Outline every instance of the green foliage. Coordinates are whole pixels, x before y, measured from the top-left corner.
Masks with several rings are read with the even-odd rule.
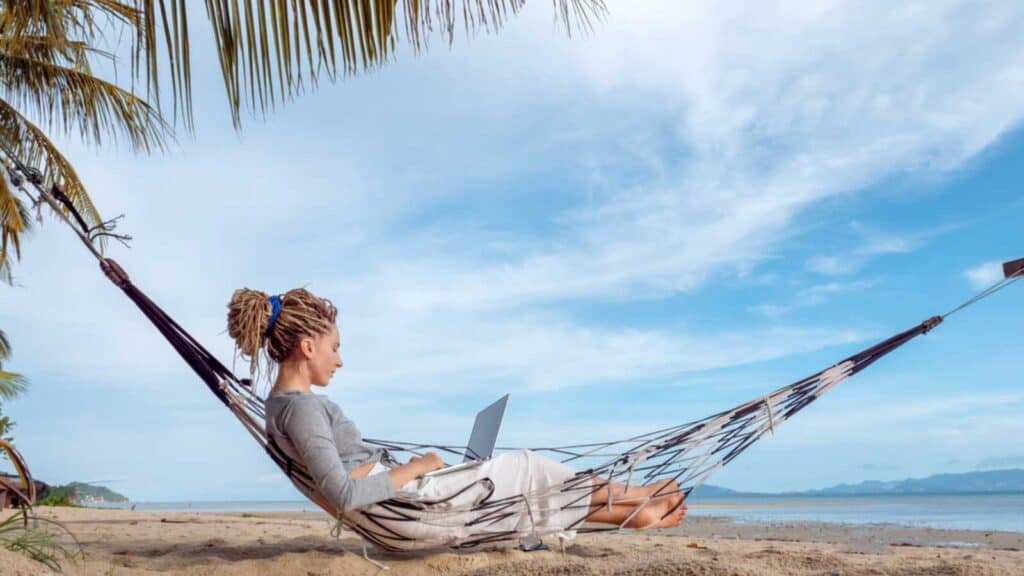
[[[72,490],[74,495],[83,500],[89,500],[89,499],[108,502],[129,502],[127,497],[112,490],[106,487],[88,483],[77,482],[73,482],[63,487]]]
[[[26,554],[30,558],[43,564],[53,571],[62,572],[61,561],[75,561],[79,558],[85,558],[80,544],[71,532],[62,524],[53,520],[36,516],[24,511],[23,514],[15,514],[0,522],[0,545],[9,550]],[[57,540],[62,536],[70,538],[72,545],[66,545]]]
[[[99,501],[112,502],[127,502],[128,498],[106,487],[77,482],[73,482],[69,484],[51,487],[46,497],[38,501],[36,505],[45,506],[78,506],[82,500],[92,498]]]
[[[0,439],[13,443],[13,439],[9,435],[16,423],[8,417],[3,414],[3,406],[0,402]],[[6,458],[6,454],[0,451],[0,457]]]
[[[3,363],[9,359],[12,352],[10,343],[5,333],[0,329],[0,400],[8,400],[16,397],[22,394],[26,391],[28,383],[26,379],[19,374],[3,371]]]
[[[61,486],[52,487],[46,497],[37,502],[37,506],[75,506],[74,502],[76,498],[76,493],[73,485]]]
[[[2,401],[16,397],[24,393],[28,385],[28,381],[21,374],[3,371],[3,363],[11,356],[11,346],[5,333],[0,329],[0,439],[13,443],[13,439],[10,435],[15,423],[10,417],[4,415]],[[7,460],[5,452],[0,451],[0,460]],[[0,276],[2,276],[3,268],[2,262],[0,262]]]

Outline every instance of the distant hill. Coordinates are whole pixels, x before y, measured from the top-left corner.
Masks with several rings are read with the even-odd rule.
[[[1024,469],[1008,469],[952,474],[937,474],[925,478],[907,479],[895,481],[867,481],[855,484],[842,484],[814,490],[781,493],[787,495],[827,496],[833,495],[919,494],[934,493],[975,493],[1024,492]],[[769,495],[780,495],[777,493],[757,493],[736,491],[726,488],[705,484],[695,490],[691,497],[717,497]]]
[[[1024,469],[1007,469],[1003,470],[982,471],[954,474],[938,474],[923,478],[894,481],[867,481],[856,484],[842,484],[821,489],[802,492],[799,494],[843,495],[850,494],[904,494],[927,493],[979,493],[1002,492],[1024,492]]]
[[[718,497],[724,497],[744,495],[745,493],[726,488],[708,484],[703,484],[696,489],[691,493],[690,498],[700,498],[709,497],[713,498]]]
[[[62,487],[71,491],[74,495],[73,499],[82,504],[87,504],[97,502],[105,502],[112,503],[129,502],[128,498],[108,488],[101,486],[77,482],[73,482]]]

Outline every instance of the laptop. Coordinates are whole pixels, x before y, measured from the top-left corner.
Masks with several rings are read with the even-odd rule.
[[[492,457],[501,424],[509,396],[506,394],[477,414],[464,457],[462,463],[450,466],[425,474],[424,477],[429,477],[441,475],[477,466]]]

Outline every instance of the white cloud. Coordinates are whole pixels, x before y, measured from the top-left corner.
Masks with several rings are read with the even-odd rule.
[[[878,284],[883,280],[876,278],[844,282],[835,281],[810,285],[797,291],[791,302],[784,304],[761,304],[752,306],[751,310],[768,318],[777,319],[794,310],[820,305],[826,303],[834,296],[846,293],[860,291],[868,289]]]
[[[875,226],[855,221],[850,223],[849,229],[857,237],[857,245],[848,251],[831,255],[820,255],[809,258],[805,265],[806,270],[825,276],[846,276],[859,272],[872,260],[880,256],[906,254],[919,250],[931,239],[960,228],[959,225],[950,224],[933,228],[900,233],[881,230]]]
[[[861,268],[862,262],[847,255],[843,256],[816,256],[808,259],[806,265],[807,270],[821,275],[832,276],[842,276],[852,274],[856,272]]]
[[[997,261],[989,261],[964,271],[964,275],[974,290],[981,290],[989,287],[1003,278],[1003,274],[1001,262]]]
[[[482,263],[431,261],[426,266],[446,272],[440,285],[420,285],[411,300],[421,306],[488,307],[561,300],[652,297],[695,289],[724,271],[746,269],[778,250],[780,241],[806,227],[794,219],[822,199],[853,192],[897,174],[953,171],[1017,123],[1024,111],[1023,44],[1015,30],[1024,19],[1019,9],[1004,5],[980,11],[965,3],[830,3],[826,8],[790,3],[770,7],[736,2],[699,6],[665,1],[637,6],[612,3],[610,19],[592,39],[557,46],[572,56],[579,70],[561,69],[564,58],[551,56],[546,64],[571,78],[582,71],[586,98],[658,109],[661,122],[630,126],[630,148],[588,150],[589,166],[604,178],[587,202],[560,215],[565,232],[547,240],[531,239]],[[864,242],[855,257],[908,252],[921,243],[919,238],[896,236],[861,226]],[[629,162],[643,166],[646,177],[624,183],[615,168]],[[572,135],[578,140],[604,135],[600,126],[582,126]],[[415,272],[416,262],[396,268],[400,276]]]
[[[468,51],[460,44],[308,96],[237,138],[231,132],[203,132],[167,158],[143,159],[107,152],[98,158],[73,146],[69,152],[104,210],[127,213],[126,229],[137,237],[132,251],[114,250],[140,285],[221,358],[229,359],[232,347],[223,333],[224,305],[233,289],[245,285],[272,291],[307,285],[341,304],[347,386],[437,397],[511,385],[535,391],[672,376],[779,357],[863,339],[864,333],[821,326],[759,326],[708,330],[667,322],[639,328],[627,318],[601,324],[563,310],[562,304],[650,301],[712,285],[724,277],[750,278],[768,258],[787,257],[785,240],[816,228],[805,216],[816,205],[897,176],[953,172],[1019,122],[1024,108],[1024,11],[1017,2],[979,6],[967,2],[691,3],[664,1],[610,3],[611,15],[591,38],[566,41],[552,36],[546,5],[497,38],[479,37]],[[96,382],[181,396],[198,384],[57,225],[37,230],[17,271],[25,288],[0,291],[0,321],[13,340],[19,369],[68,382]],[[914,250],[905,237],[867,237],[860,257]],[[846,271],[838,261],[820,260],[807,268],[837,275]],[[816,298],[856,287],[856,282],[819,285]],[[215,64],[197,60],[196,67],[220,90]],[[207,112],[220,106],[220,93],[196,103]],[[481,215],[483,205],[513,214]]]
[[[967,448],[974,444],[985,443],[985,449],[1000,445],[1006,433],[1024,433],[1024,424],[1014,417],[1024,403],[1024,394],[1001,392],[939,395],[895,398],[863,397],[852,397],[849,393],[841,404],[829,403],[802,414],[793,425],[806,433],[780,435],[778,442],[785,446],[825,446],[835,443],[856,443],[865,445],[877,443],[881,435],[891,446],[936,445],[949,449]]]

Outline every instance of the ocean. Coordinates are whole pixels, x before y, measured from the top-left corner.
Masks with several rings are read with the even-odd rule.
[[[1024,533],[1024,493],[1003,494],[936,494],[902,495],[826,496],[819,497],[762,495],[741,497],[705,497],[692,500],[689,515],[728,517],[737,522],[758,523],[826,522],[853,525],[884,524],[945,529],[1018,532]],[[320,510],[308,501],[198,501],[194,502],[133,502],[139,511],[213,513],[314,512]],[[105,505],[105,507],[128,508],[133,504]]]
[[[823,522],[853,525],[884,524],[945,529],[1019,532],[1024,534],[1024,493],[1000,494],[925,494],[903,495],[801,496],[781,496],[718,497],[698,498],[691,502],[691,514],[698,515],[729,517],[738,522],[763,523],[806,522]]]

